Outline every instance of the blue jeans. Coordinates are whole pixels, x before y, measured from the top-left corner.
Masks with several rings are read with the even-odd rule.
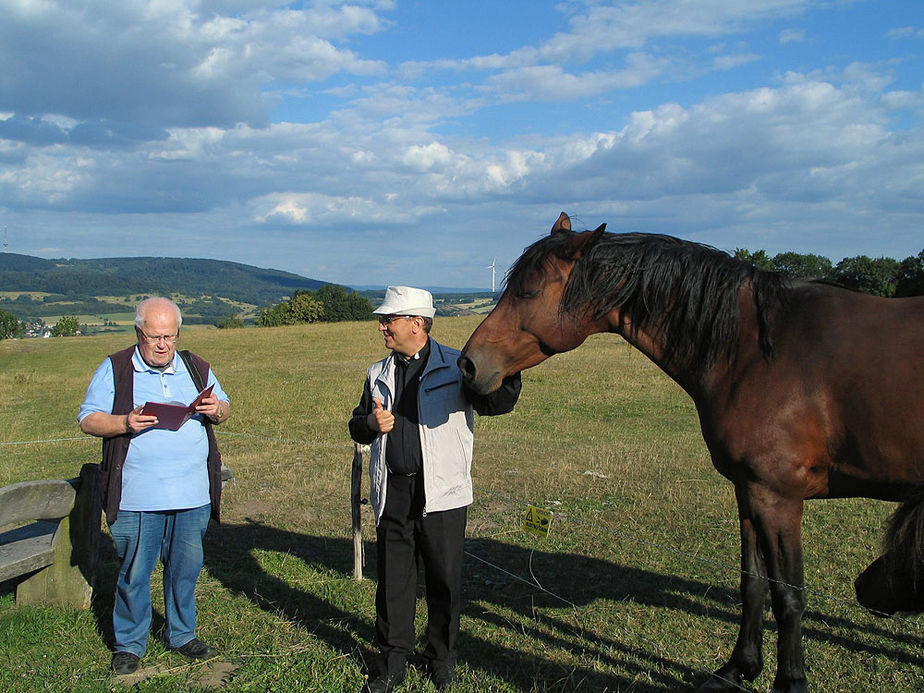
[[[196,617],[194,589],[203,564],[203,540],[210,517],[210,504],[187,510],[139,512],[120,510],[110,529],[121,564],[118,576],[113,613],[115,652],[129,652],[141,657],[145,654],[152,616],[150,579],[159,557],[164,566],[163,582],[167,645],[172,648],[180,647],[191,641],[195,634]]]

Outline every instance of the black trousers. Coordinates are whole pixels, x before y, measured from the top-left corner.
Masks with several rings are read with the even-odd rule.
[[[422,475],[406,476],[389,474],[385,506],[377,528],[376,636],[381,655],[381,666],[388,674],[403,669],[408,655],[414,652],[416,638],[414,624],[417,590],[418,567],[422,564],[424,571],[428,618],[426,647],[423,654],[433,668],[452,667],[455,662],[455,647],[459,629],[462,600],[462,574],[467,507],[422,515],[424,499]]]

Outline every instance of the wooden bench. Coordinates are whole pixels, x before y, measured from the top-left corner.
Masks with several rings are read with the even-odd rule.
[[[44,480],[23,482],[0,488],[0,530],[7,530],[0,533],[0,583],[25,577],[16,586],[16,604],[35,604],[89,608],[101,536],[101,505],[98,484],[98,464],[84,464],[78,478],[66,480]]]

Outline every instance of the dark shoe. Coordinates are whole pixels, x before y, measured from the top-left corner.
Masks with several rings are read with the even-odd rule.
[[[363,690],[363,693],[390,693],[402,683],[403,683],[406,677],[406,672],[402,670],[399,672],[379,675],[368,680]]]
[[[429,677],[437,690],[447,690],[455,681],[455,675],[453,669],[448,667],[435,667],[431,669]]]
[[[189,658],[199,660],[207,660],[215,657],[218,653],[217,649],[205,643],[194,637],[194,638],[182,646],[174,649],[174,651]]]
[[[134,654],[129,652],[122,651],[114,653],[111,663],[111,668],[114,673],[118,675],[125,675],[134,673],[137,669],[140,658]]]

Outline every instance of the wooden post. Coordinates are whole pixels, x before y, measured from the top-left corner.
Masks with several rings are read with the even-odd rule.
[[[351,478],[351,501],[354,556],[354,567],[353,574],[354,580],[363,580],[363,573],[364,557],[361,526],[361,507],[362,503],[361,492],[361,484],[363,469],[363,450],[367,447],[355,442]]]

